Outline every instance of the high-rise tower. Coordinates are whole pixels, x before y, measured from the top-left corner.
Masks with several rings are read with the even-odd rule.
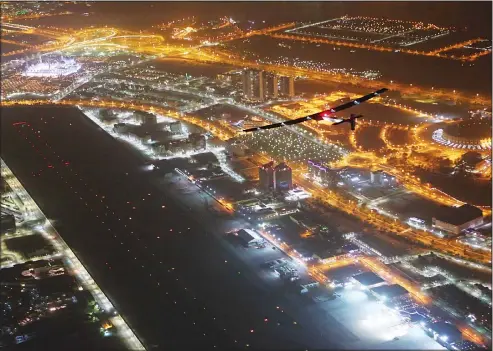
[[[283,162],[279,164],[274,168],[274,186],[275,190],[287,190],[292,189],[293,185],[292,184],[292,169],[287,165]]]
[[[267,190],[272,189],[274,186],[274,162],[272,161],[259,167],[259,185],[261,189]]]

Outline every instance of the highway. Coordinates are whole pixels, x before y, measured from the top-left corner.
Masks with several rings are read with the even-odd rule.
[[[315,197],[319,198],[327,205],[338,209],[359,219],[378,227],[388,232],[405,237],[414,242],[418,241],[423,244],[435,250],[450,254],[454,254],[467,259],[480,260],[483,264],[490,265],[491,261],[491,253],[472,252],[467,246],[452,240],[441,239],[430,233],[413,229],[409,230],[410,228],[407,224],[401,223],[365,209],[359,208],[355,202],[350,200],[345,200],[333,191],[323,189],[311,181],[306,179],[302,176],[293,174],[293,182],[301,186]],[[270,158],[260,155],[255,155],[257,165],[264,164],[270,161]]]
[[[491,264],[491,253],[481,253],[473,252],[460,243],[437,238],[426,232],[411,229],[407,226],[358,208],[355,203],[348,202],[337,194],[319,188],[309,181],[297,176],[295,181],[315,196],[319,197],[327,204],[386,230],[405,237],[413,241],[417,240],[433,249],[471,259],[479,260],[487,264]],[[369,81],[343,75],[335,75],[323,72],[315,72],[297,68],[249,62],[217,49],[205,49],[198,47],[190,49],[185,54],[182,49],[173,49],[190,59],[208,62],[217,62],[262,69],[273,71],[286,75],[297,76],[301,75],[316,80],[329,80],[372,88],[381,87],[384,82]],[[36,101],[2,101],[2,106],[55,104],[68,106],[115,107],[158,112],[158,113],[201,126],[224,141],[236,135],[232,130],[203,121],[193,116],[186,116],[179,112],[148,105],[140,105],[125,102],[105,101],[68,101],[64,100],[53,102],[46,99]],[[38,46],[30,49],[41,50],[51,50],[55,47],[60,48],[69,48],[105,44],[109,41],[124,39],[138,39],[164,41],[164,37],[153,35],[145,35],[123,34],[113,29],[108,29],[105,35],[85,40],[79,41],[81,35],[70,37],[66,36],[52,47]],[[449,99],[470,103],[488,103],[488,98],[465,96],[456,92],[448,92],[441,90],[431,92],[424,89],[390,82],[391,88],[402,92],[422,95],[431,94],[436,98]],[[436,189],[425,189],[419,182],[405,174],[401,174],[391,167],[385,167],[386,171],[404,181],[405,186],[412,191],[424,196],[449,205],[461,204],[458,200],[451,198],[446,194],[437,194]],[[98,289],[88,272],[83,278],[87,288],[94,290],[102,304],[108,304],[107,298]],[[277,117],[254,108],[234,103],[234,106],[259,115],[274,122],[281,121]],[[316,136],[308,135],[300,129],[294,127],[293,131],[325,147],[330,147],[319,140]],[[78,262],[77,258],[63,242],[58,244],[68,255],[70,262]],[[131,330],[127,336],[134,341],[128,341],[134,348],[142,346]],[[451,47],[427,54],[439,57],[446,57],[440,53],[456,47]],[[11,28],[33,31],[33,27],[21,26],[13,24],[9,24]],[[263,35],[275,30],[269,30],[247,33],[245,37],[253,35]],[[49,238],[54,229],[48,225],[46,229],[46,234]],[[85,268],[74,263],[74,269],[78,271]],[[163,53],[163,49],[154,47],[151,51]],[[71,167],[68,167],[59,180],[62,181]],[[117,319],[115,323],[127,326],[123,320]],[[374,262],[366,262],[368,266],[375,266]],[[148,48],[143,47],[137,50],[145,52]],[[63,159],[62,155],[54,153],[57,158]],[[288,24],[286,28],[290,28],[293,24]],[[280,36],[277,34],[268,34],[272,36]],[[84,206],[90,207],[87,201]],[[39,167],[43,167],[40,163],[36,163]],[[422,54],[415,52],[408,52],[415,54]],[[220,102],[227,103],[227,99]],[[45,36],[49,31],[44,31]],[[81,196],[80,201],[85,201]]]
[[[308,36],[288,34],[271,33],[270,36],[275,38],[302,41],[311,43],[324,44],[371,50],[382,52],[387,52],[391,53],[396,51],[396,49],[391,47],[386,46],[370,45],[371,44],[377,42],[377,41],[370,42],[370,44],[365,44],[339,40],[325,39]],[[443,48],[428,52],[408,49],[398,49],[399,53],[426,56],[470,62],[475,60],[482,56],[491,54],[491,52],[482,51],[472,55],[466,56],[467,55],[457,56],[452,55],[450,56],[444,55],[443,52],[449,51],[454,49],[458,49],[471,44],[483,41],[485,39],[479,38],[469,40]],[[384,40],[390,38],[390,37],[379,39]],[[397,35],[403,34],[402,32]]]
[[[491,97],[477,95],[473,96],[466,95],[454,90],[434,89],[422,88],[408,84],[387,81],[369,80],[346,74],[336,74],[328,72],[321,72],[289,66],[268,64],[246,60],[238,55],[220,49],[216,46],[212,48],[202,45],[187,48],[170,46],[163,37],[156,35],[140,34],[128,32],[124,32],[114,28],[93,28],[72,33],[60,35],[56,44],[50,46],[40,45],[27,50],[53,51],[71,47],[90,45],[101,45],[114,40],[118,33],[123,37],[138,39],[137,43],[126,43],[126,47],[142,53],[156,54],[159,56],[164,54],[173,55],[202,62],[219,63],[265,70],[288,76],[301,76],[320,81],[342,83],[375,90],[385,86],[392,90],[399,91],[404,94],[409,94],[427,98],[432,97],[436,99],[450,100],[472,104],[491,105]],[[277,34],[278,28],[287,28],[295,24],[289,23],[272,28],[246,33],[246,37],[270,33],[271,36],[293,36],[288,34]],[[10,28],[14,28],[34,31],[39,29],[33,27],[23,26],[12,23],[6,23]],[[153,42],[147,43],[140,40],[149,38],[158,39],[163,43],[157,45]],[[2,56],[9,56],[23,53],[27,51],[23,49],[3,54]],[[484,55],[490,51],[482,51],[476,55]],[[454,48],[450,47],[441,49],[446,51]],[[441,53],[431,53],[436,56]],[[479,40],[474,38],[471,42]],[[312,41],[317,39],[311,38]]]

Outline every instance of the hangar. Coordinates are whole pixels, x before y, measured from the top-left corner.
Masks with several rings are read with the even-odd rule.
[[[240,229],[236,234],[243,243],[245,245],[248,247],[258,246],[259,245],[265,243],[265,240],[258,234],[254,231],[249,229]]]

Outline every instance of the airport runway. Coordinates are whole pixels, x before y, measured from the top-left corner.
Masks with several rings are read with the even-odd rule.
[[[340,348],[341,335],[337,321],[324,326],[325,332],[321,332],[314,321],[291,301],[268,287],[246,263],[239,259],[233,247],[215,235],[243,224],[235,219],[199,211],[191,216],[186,204],[193,204],[182,195],[180,204],[170,190],[171,186],[156,186],[156,175],[145,170],[145,160],[105,133],[77,110],[64,108],[18,108],[2,110],[2,127],[1,154],[11,169],[55,226],[64,239],[80,257],[100,286],[149,349],[200,348],[232,349],[237,348],[260,349],[321,349]]]

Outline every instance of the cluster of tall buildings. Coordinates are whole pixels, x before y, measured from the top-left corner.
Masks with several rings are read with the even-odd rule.
[[[259,167],[259,187],[264,190],[279,190],[279,191],[292,189],[293,186],[292,181],[292,170],[289,166],[282,162],[275,166],[273,161],[270,162]]]
[[[242,80],[244,97],[249,100],[264,101],[274,98],[283,97],[295,97],[294,81],[294,77],[279,76],[269,72],[255,70],[249,69],[243,70]]]

